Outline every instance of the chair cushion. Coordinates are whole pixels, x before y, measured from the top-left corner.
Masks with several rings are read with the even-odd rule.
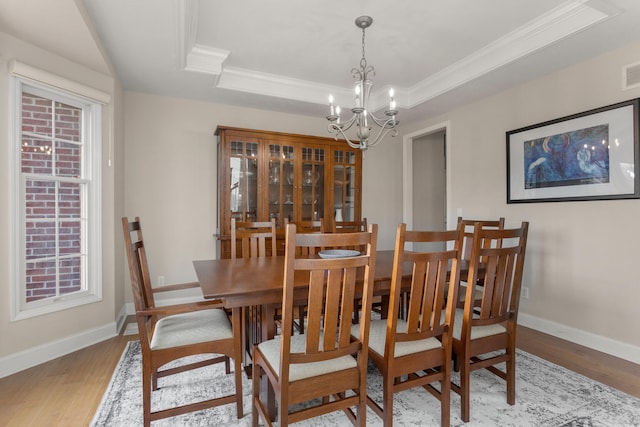
[[[355,357],[349,355],[325,361],[307,363],[291,364],[289,372],[289,381],[292,382],[325,374],[358,367]],[[280,336],[274,337],[274,339],[262,342],[257,346],[276,373],[280,373]],[[306,334],[292,336],[290,348],[292,353],[297,353],[304,352],[305,346]]]
[[[471,334],[471,339],[477,339],[493,335],[497,335],[499,334],[506,333],[506,327],[502,324],[491,324],[493,325],[480,326],[476,326],[472,327]],[[460,308],[456,310],[454,325],[453,334],[454,339],[459,340],[461,335],[463,318],[464,318],[464,310]]]
[[[387,319],[378,319],[370,321],[369,340],[369,350],[377,353],[383,357],[385,353],[386,337]],[[395,350],[395,357],[400,357],[437,348],[441,348],[441,342],[435,338],[431,337],[426,339],[396,343]],[[406,321],[398,318],[396,331],[401,333],[406,332],[407,326]],[[353,324],[351,330],[351,334],[356,337],[359,336],[359,324]]]
[[[150,348],[155,350],[231,338],[233,337],[233,333],[231,324],[224,310],[220,309],[207,309],[181,314],[172,315],[162,318],[158,321],[151,341]]]

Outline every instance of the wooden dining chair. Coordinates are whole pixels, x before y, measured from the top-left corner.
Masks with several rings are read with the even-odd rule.
[[[370,308],[373,286],[377,233],[377,225],[370,225],[367,232],[354,233],[298,234],[294,225],[290,224],[286,227],[285,266],[283,292],[283,324],[282,335],[254,346],[253,405],[253,426],[258,426],[259,417],[267,425],[271,426],[272,422],[268,416],[267,405],[260,397],[261,381],[268,381],[274,391],[278,405],[277,416],[278,425],[282,426],[335,411],[343,410],[354,425],[365,426],[367,357],[370,314],[363,314],[358,333],[351,337],[351,321],[354,297],[357,292],[362,292],[364,307]],[[302,246],[339,247],[348,245],[366,245],[366,252],[354,257],[334,258],[302,257],[296,254],[296,248]],[[305,334],[295,335],[291,333],[294,310],[294,285],[297,293],[304,290],[308,300],[308,322]],[[295,286],[294,276],[308,277],[308,287]]]
[[[447,231],[406,231],[406,224],[400,224],[397,229],[388,318],[371,321],[369,341],[369,357],[381,373],[383,380],[383,401],[381,406],[371,398],[367,397],[368,405],[382,418],[384,427],[391,427],[393,422],[393,399],[395,393],[417,387],[422,387],[440,400],[442,426],[450,426],[450,383],[452,336],[459,280],[459,263],[461,255],[462,229]],[[440,243],[444,249],[440,251],[421,252],[405,250],[405,245],[413,243]],[[405,319],[399,318],[400,310],[403,303],[403,281],[410,283]],[[403,267],[411,266],[411,278],[403,277]],[[358,328],[354,324],[352,331],[357,334]],[[439,383],[439,388],[434,387],[432,383]]]
[[[483,284],[481,298],[479,304],[472,303],[474,288],[467,286],[464,308],[456,310],[453,338],[454,368],[460,371],[460,385],[452,384],[452,389],[461,396],[461,419],[467,423],[470,418],[470,373],[475,370],[485,368],[506,381],[507,393],[507,402],[512,406],[515,402],[515,357],[517,320],[529,222],[522,222],[521,227],[509,229],[487,229],[477,222],[475,226],[469,268],[469,283],[473,283],[481,277]],[[505,371],[495,366],[506,361]]]
[[[234,217],[231,220],[231,258],[251,258],[271,256],[277,256],[276,235],[276,227],[275,218],[268,221],[237,221]],[[248,351],[250,353],[254,342],[259,342],[261,334],[261,306],[249,306],[242,309],[243,354],[244,357]],[[245,366],[250,365],[245,359]]]
[[[238,221],[234,218],[231,219],[231,258],[234,259],[238,257],[246,258],[272,256],[277,256],[276,231],[276,227],[275,218],[269,221],[257,222],[248,222]],[[241,244],[238,251],[238,242]],[[266,245],[269,241],[269,246]]]
[[[464,238],[462,259],[468,261],[471,255],[471,250],[474,233],[474,228],[476,223],[480,224],[483,228],[496,229],[504,229],[505,222],[505,218],[501,217],[496,220],[463,219],[460,215],[457,220],[457,227],[464,227]],[[483,242],[484,247],[492,242]],[[499,244],[501,242],[494,242],[495,244]]]
[[[463,227],[464,235],[462,255],[462,260],[468,263],[470,259],[472,245],[474,234],[474,228],[476,223],[481,225],[484,229],[504,229],[505,219],[503,216],[496,220],[463,219],[463,217],[458,217],[457,222],[457,228]],[[461,277],[461,289],[459,295],[460,300],[459,305],[461,309],[464,305],[464,299],[466,296],[466,286],[468,285],[466,277]],[[478,304],[480,300],[481,296],[482,277],[478,277],[475,284],[476,288],[474,296]],[[482,246],[487,247],[490,245],[500,246],[501,242],[499,241],[487,241],[482,242]]]
[[[239,309],[233,309],[231,321],[219,300],[207,300],[171,306],[156,306],[153,295],[158,292],[198,287],[198,282],[152,288],[140,221],[137,216],[134,221],[129,221],[127,217],[122,217],[122,223],[126,251],[130,273],[140,341],[142,350],[142,374],[143,418],[145,427],[149,426],[151,421],[178,415],[235,402],[238,419],[243,417],[241,365],[242,349]],[[234,391],[227,395],[157,411],[151,412],[151,395],[157,388],[159,378],[217,363],[225,362],[226,372],[230,374],[229,357],[234,361]],[[188,356],[212,353],[212,358],[182,365],[175,368],[159,370],[168,363]]]

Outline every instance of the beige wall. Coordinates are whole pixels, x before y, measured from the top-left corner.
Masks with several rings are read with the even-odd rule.
[[[102,178],[103,188],[103,290],[103,300],[99,302],[46,315],[14,322],[10,321],[10,280],[9,276],[10,248],[10,215],[9,138],[10,130],[8,122],[9,82],[7,63],[14,59],[112,95],[116,95],[116,84],[112,78],[86,68],[0,32],[0,110],[0,132],[3,148],[0,152],[1,169],[0,182],[0,239],[4,244],[0,246],[0,300],[2,304],[0,310],[0,365],[12,366],[31,361],[38,362],[40,357],[55,356],[103,339],[116,334],[115,315],[122,306],[122,278],[115,278],[115,272],[122,268],[116,267],[114,242],[115,230],[115,206],[122,206],[122,202],[118,202],[118,190],[115,186],[115,168],[107,165],[110,138],[118,135],[111,132],[111,108],[105,105],[103,117],[104,129],[103,137],[104,144],[102,148],[104,157]],[[123,140],[114,138],[115,146]]]
[[[217,125],[326,136],[326,124],[322,118],[297,116],[265,111],[231,107],[202,102],[127,92],[125,97],[126,125],[125,175],[126,193],[125,212],[129,217],[140,216],[143,226],[152,279],[155,284],[158,276],[164,276],[166,284],[197,280],[192,264],[193,259],[215,258],[217,217],[216,182],[217,161],[215,131]],[[363,210],[370,222],[398,223],[401,201],[397,200],[397,206],[389,210],[379,207],[377,201],[368,200]],[[381,187],[389,193],[393,185],[401,182],[398,166],[391,168],[387,159],[382,162],[383,174],[377,173],[376,182],[365,182],[365,188]],[[374,160],[383,154],[383,150],[367,153],[365,162],[369,168]],[[385,230],[387,248],[393,248],[393,231]],[[174,297],[197,295],[197,291],[172,295]],[[127,284],[127,300],[131,302],[131,294]],[[386,179],[392,174],[396,175],[395,180]],[[394,151],[393,156],[400,159]]]
[[[621,66],[640,61],[640,44],[635,44],[552,74],[451,112],[443,116],[404,126],[403,132],[414,132],[446,120],[450,120],[451,168],[451,187],[449,193],[449,221],[453,220],[459,207],[466,217],[506,217],[508,223],[514,225],[524,220],[531,222],[524,283],[530,290],[530,298],[521,304],[521,322],[640,362],[640,339],[638,313],[640,297],[640,280],[635,269],[638,263],[640,224],[635,222],[640,216],[640,200],[506,204],[506,131],[608,105],[640,96],[640,89],[621,91]]]

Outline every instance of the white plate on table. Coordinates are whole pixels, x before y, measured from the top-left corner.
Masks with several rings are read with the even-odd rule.
[[[353,257],[361,255],[359,251],[351,250],[345,250],[337,249],[335,250],[328,250],[320,251],[318,254],[320,257],[325,259],[332,258],[338,258]]]

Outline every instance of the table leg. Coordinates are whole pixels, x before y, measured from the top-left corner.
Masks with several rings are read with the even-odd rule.
[[[266,304],[262,306],[261,326],[262,332],[262,340],[268,340],[273,338],[276,334],[275,315],[275,310],[276,306],[272,304]],[[276,415],[275,394],[266,376],[261,380],[261,390],[260,392],[266,402],[266,408],[268,416],[271,420],[275,420]]]

